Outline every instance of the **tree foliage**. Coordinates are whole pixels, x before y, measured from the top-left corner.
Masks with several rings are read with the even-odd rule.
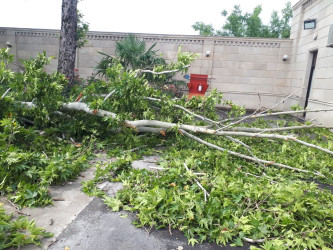
[[[80,171],[86,167],[93,150],[103,150],[110,156],[118,157],[115,161],[102,165],[97,165],[94,179],[83,183],[83,190],[89,194],[99,196],[114,210],[123,209],[137,213],[136,225],[142,227],[168,228],[182,231],[192,245],[206,241],[210,241],[222,245],[229,243],[239,247],[245,242],[257,243],[264,249],[328,249],[333,247],[333,195],[317,182],[333,185],[333,133],[326,128],[321,128],[309,123],[305,125],[291,118],[279,119],[271,118],[282,114],[266,109],[257,114],[245,115],[245,109],[223,99],[222,94],[213,89],[205,98],[174,98],[154,86],[145,75],[150,74],[154,81],[165,81],[165,74],[186,71],[195,58],[193,54],[179,51],[177,61],[162,65],[155,65],[152,70],[136,69],[127,69],[118,61],[106,69],[105,79],[96,79],[79,88],[73,88],[68,96],[62,95],[68,80],[59,73],[48,74],[42,69],[49,60],[44,53],[32,60],[24,62],[24,72],[14,73],[7,67],[13,58],[7,49],[1,49],[0,54],[0,165],[1,193],[20,206],[46,205],[52,202],[48,194],[48,185],[64,182],[77,176]],[[160,172],[131,168],[132,161],[148,154],[160,154]],[[106,181],[122,181],[124,188],[113,199],[97,188],[97,184]],[[215,107],[218,104],[230,105],[230,111],[221,119]]]
[[[290,38],[290,24],[292,16],[292,12],[291,3],[287,1],[285,8],[281,12],[281,18],[277,11],[273,11],[271,15],[270,25],[263,24],[260,15],[262,11],[261,5],[256,6],[252,13],[244,13],[241,9],[240,5],[235,5],[231,13],[228,16],[228,12],[224,9],[221,13],[222,16],[227,18],[224,25],[223,25],[221,30],[215,30],[211,24],[206,24],[202,22],[197,22],[192,26],[195,31],[199,31],[199,34],[205,36],[223,36],[246,37],[258,37],[281,38]]]

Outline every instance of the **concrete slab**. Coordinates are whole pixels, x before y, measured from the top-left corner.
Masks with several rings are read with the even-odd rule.
[[[144,156],[143,159],[134,161],[132,163],[132,167],[136,169],[146,169],[151,171],[162,170],[164,169],[162,168],[158,165],[157,164],[160,160],[160,156]]]
[[[22,212],[29,215],[27,219],[35,221],[37,226],[46,229],[46,231],[54,234],[53,238],[46,238],[42,240],[43,247],[39,247],[34,245],[28,245],[22,248],[26,250],[47,249],[49,245],[53,243],[56,239],[87,205],[93,200],[93,197],[89,197],[81,191],[81,182],[95,178],[94,177],[95,168],[92,167],[81,173],[75,181],[65,183],[64,185],[58,185],[50,186],[49,189],[50,195],[54,201],[54,205],[50,205],[45,207],[33,208],[22,208]],[[4,199],[2,199],[6,211],[13,214],[15,218],[21,215],[16,211],[15,207],[11,205]],[[105,162],[111,160],[104,154],[100,154],[95,160],[90,162],[92,166],[97,162]]]

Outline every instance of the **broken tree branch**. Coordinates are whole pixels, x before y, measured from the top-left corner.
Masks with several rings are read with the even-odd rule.
[[[251,133],[243,132],[223,131],[219,131],[191,125],[187,125],[183,124],[179,125],[174,123],[165,122],[153,120],[139,120],[135,121],[126,121],[132,126],[136,128],[142,126],[149,127],[153,126],[155,127],[168,128],[172,128],[177,126],[181,129],[193,132],[197,132],[207,134],[211,134],[221,136],[240,136],[256,138],[266,138],[277,139],[287,141],[293,141],[300,144],[320,150],[329,154],[333,155],[333,152],[327,149],[317,146],[316,145],[299,140],[295,137],[291,136],[287,136],[275,134],[269,134]]]
[[[293,130],[297,130],[315,128],[319,128],[332,129],[333,127],[313,124],[309,125],[295,126],[288,127],[274,128],[261,129],[259,128],[241,127],[235,127],[230,129],[231,131],[248,132],[260,133],[273,132],[277,132]]]
[[[155,75],[159,75],[171,73],[175,73],[180,71],[186,68],[190,67],[190,65],[185,65],[184,67],[180,69],[170,70],[165,71],[157,72],[150,70],[138,70],[136,73],[135,77],[136,77],[141,73],[150,73]]]
[[[309,110],[303,110],[289,111],[279,112],[264,114],[262,114],[254,115],[246,118],[252,119],[255,118],[260,118],[269,116],[284,115],[289,115],[294,114],[307,112],[306,113],[316,112],[333,111],[333,108],[327,108],[329,109],[325,109]],[[245,117],[234,117],[236,118],[231,118],[220,121],[220,124],[223,123],[230,121],[239,120],[237,119],[242,119]]]
[[[296,168],[286,165],[274,162],[275,161],[269,161],[256,158],[252,157],[239,153],[222,148],[216,145],[203,140],[202,139],[191,134],[186,132],[185,130],[180,129],[180,132],[184,135],[198,142],[210,147],[218,150],[222,152],[226,152],[229,154],[248,160],[255,162],[260,162],[266,165],[267,166],[271,165],[296,171],[301,172],[307,173],[311,173],[315,175],[322,176],[324,176],[320,173],[313,173],[307,170]]]
[[[216,121],[214,121],[206,117],[196,114],[193,112],[180,105],[174,104],[173,106],[180,109],[193,116],[201,120],[206,121],[212,124],[216,125],[219,123]],[[150,97],[146,97],[144,98],[148,100],[162,102],[162,100],[157,98]]]
[[[274,105],[272,107],[261,112],[258,114],[263,114],[268,112],[272,110],[280,104],[282,103],[291,97],[299,92],[304,89],[304,87],[302,88],[297,90],[286,97]]]
[[[139,120],[133,121],[125,120],[124,126],[132,128],[138,130],[138,127],[156,127],[165,129],[178,127],[180,129],[197,133],[197,132],[207,134],[222,136],[239,136],[257,138],[266,138],[277,139],[287,141],[293,141],[300,144],[310,147],[314,148],[327,153],[333,155],[333,152],[327,149],[299,140],[295,137],[291,136],[287,136],[275,134],[270,134],[250,133],[246,132],[224,131],[219,131],[193,125],[179,124],[154,120]],[[101,117],[107,117],[116,118],[117,116],[116,114],[108,111],[102,110],[91,110],[86,103],[79,102],[63,103],[62,108],[66,110],[73,110],[82,111],[92,115],[95,115]],[[31,102],[20,102],[31,109],[36,106]]]

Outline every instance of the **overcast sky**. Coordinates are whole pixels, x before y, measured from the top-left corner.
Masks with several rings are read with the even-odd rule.
[[[224,9],[230,12],[234,5],[240,5],[243,11],[252,11],[255,6],[261,4],[263,9],[261,16],[264,22],[268,24],[273,10],[280,10],[284,8],[287,0],[207,0],[168,0],[164,1],[152,0],[123,0],[119,1],[103,0],[83,0],[79,2],[78,8],[84,15],[84,19],[90,24],[90,31],[132,32],[138,33],[177,34],[198,34],[191,26],[197,21],[202,21],[208,24],[213,24],[215,29],[220,29],[225,20],[220,13]],[[61,0],[0,0],[1,11],[0,16],[0,27],[40,28],[47,29],[60,29],[61,19]],[[299,0],[291,0],[293,6]]]

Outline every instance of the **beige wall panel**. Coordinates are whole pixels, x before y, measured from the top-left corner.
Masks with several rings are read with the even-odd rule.
[[[326,78],[318,78],[314,79],[312,86],[313,89],[318,89],[329,90],[333,90],[333,83],[332,79]],[[332,98],[333,100],[333,95]]]
[[[311,89],[310,95],[310,99],[329,102],[333,102],[333,90],[321,89]]]

